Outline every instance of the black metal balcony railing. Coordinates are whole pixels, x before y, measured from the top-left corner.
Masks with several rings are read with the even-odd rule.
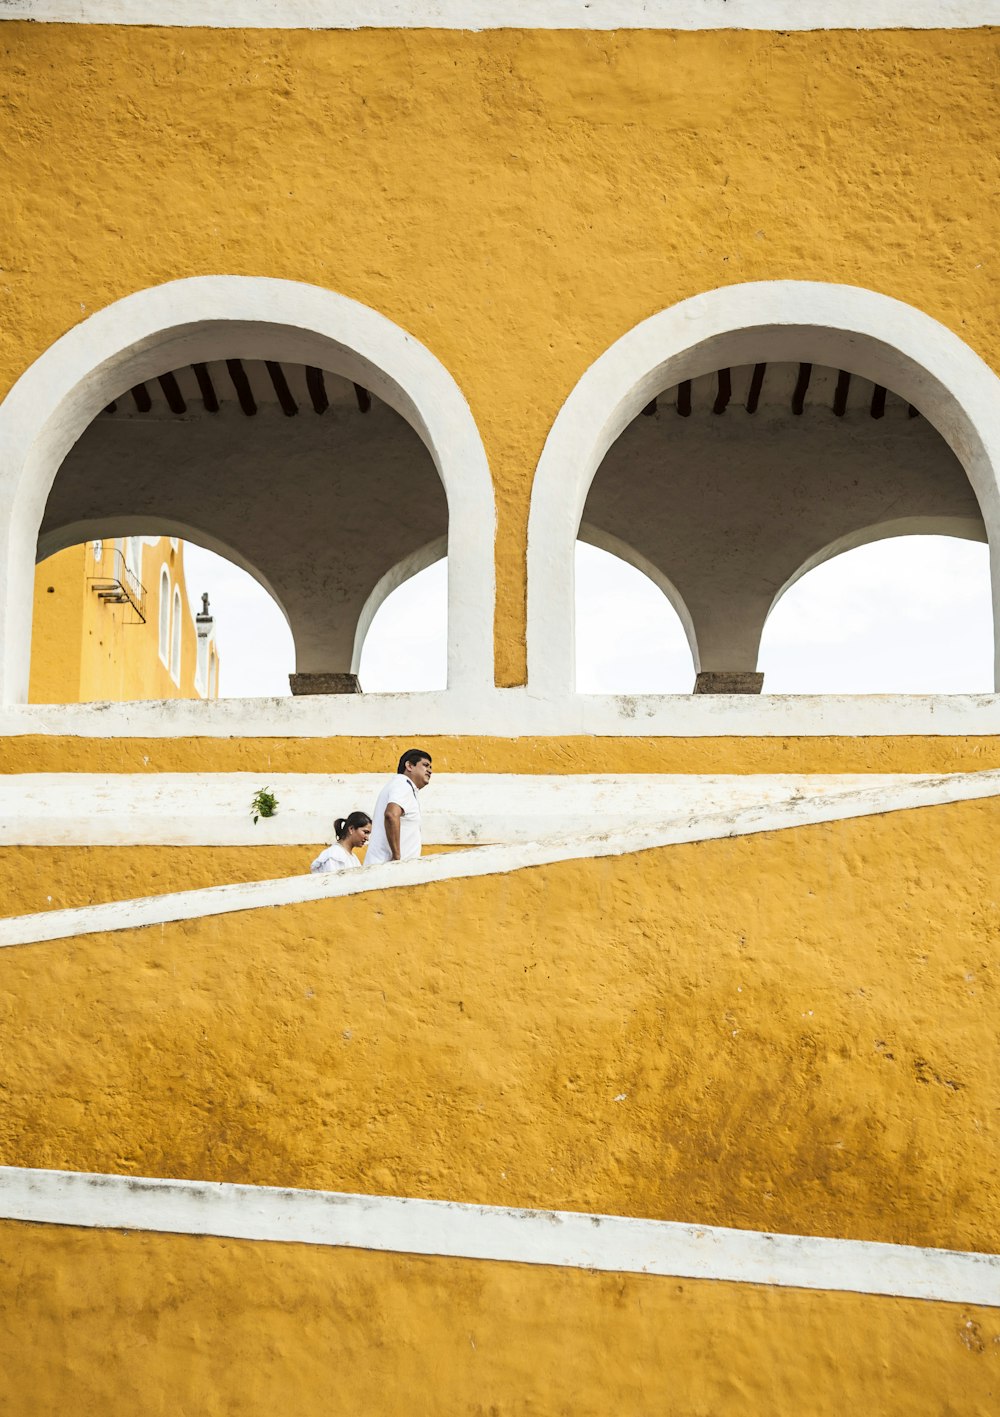
[[[124,623],[145,623],[147,618],[146,611],[147,592],[135,573],[127,564],[123,552],[115,547],[112,552],[112,564],[110,573],[88,578],[91,588],[103,602],[130,606],[130,611]]]

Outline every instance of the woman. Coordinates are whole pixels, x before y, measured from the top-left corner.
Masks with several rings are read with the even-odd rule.
[[[371,831],[371,818],[363,812],[352,812],[346,819],[337,819],[334,824],[335,843],[324,850],[312,863],[310,869],[314,873],[324,873],[360,867],[362,862],[354,855],[355,850],[367,844]]]

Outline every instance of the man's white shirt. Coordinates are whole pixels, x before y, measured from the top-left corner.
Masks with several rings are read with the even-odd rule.
[[[374,808],[372,829],[365,859],[365,867],[393,860],[385,828],[385,813],[390,802],[402,807],[403,815],[400,820],[400,860],[407,860],[419,857],[421,853],[421,824],[418,792],[409,778],[398,773],[385,786],[380,793]]]

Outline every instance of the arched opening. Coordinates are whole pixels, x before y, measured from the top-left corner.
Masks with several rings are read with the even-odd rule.
[[[987,693],[991,691],[993,631],[988,548],[981,542],[950,536],[910,534],[872,541],[824,559],[793,582],[775,603],[763,630],[759,663],[771,693]]]
[[[582,521],[628,545],[669,579],[689,613],[699,691],[759,692],[758,647],[770,607],[803,568],[850,545],[901,530],[900,522],[982,540],[992,536],[995,596],[1000,504],[995,468],[1000,457],[1000,381],[956,336],[913,308],[864,290],[799,282],[771,282],[709,292],[646,321],[616,343],[581,379],[554,424],[536,474],[529,527],[528,624],[529,679],[536,690],[560,694],[573,684],[573,545]]]
[[[657,694],[689,692],[694,673],[691,650],[675,593],[628,548],[602,537],[585,522],[575,549],[576,623],[576,688],[578,693]]]
[[[210,592],[210,611],[218,630],[218,651],[214,639],[208,641],[205,673],[208,698],[286,697],[290,694],[289,675],[294,670],[295,648],[289,624],[281,607],[259,581],[230,560],[198,545],[185,545],[185,562],[193,607],[197,610],[202,592]]]
[[[23,697],[27,678],[31,593],[28,576],[32,551],[41,558],[91,536],[177,535],[222,553],[256,577],[283,607],[295,640],[297,688],[307,692],[341,691],[351,685],[356,627],[365,605],[387,570],[435,539],[449,547],[449,688],[492,684],[493,496],[485,458],[466,403],[448,375],[425,349],[376,313],[333,293],[283,281],[215,276],[175,282],[122,300],[70,332],[28,370],[0,408],[0,427],[14,453],[1,473],[9,558],[0,594],[6,628],[3,691],[8,700]]]
[[[440,691],[447,686],[447,585],[446,540],[427,546],[418,556],[389,572],[373,593],[358,626],[353,669],[358,675],[364,692],[385,693]],[[193,611],[202,587],[210,588],[212,616],[218,621],[225,663],[222,683],[218,679],[218,662],[213,645],[208,646],[203,677],[208,697],[238,697],[287,696],[295,650],[289,626],[281,608],[256,579],[224,557],[191,543],[184,543],[184,567]]]
[[[436,690],[444,687],[447,669],[447,564],[445,559],[436,559],[398,582],[381,601],[367,625],[358,660],[360,680],[366,692],[404,692]]]

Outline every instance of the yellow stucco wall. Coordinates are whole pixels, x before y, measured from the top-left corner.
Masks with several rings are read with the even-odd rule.
[[[415,742],[433,754],[435,772],[587,774],[639,773],[714,774],[835,773],[952,773],[1000,768],[1000,739],[997,735],[737,737],[605,737],[563,736],[504,738],[492,736],[328,737],[118,737],[96,738],[66,734],[27,734],[0,738],[0,772],[258,772],[266,775],[281,772],[390,772],[400,753]]]
[[[97,543],[92,541],[60,551],[37,566],[35,576],[29,701],[36,703],[63,703],[206,697],[196,686],[197,648],[195,625],[187,594],[182,541],[175,546],[170,537],[161,537],[153,544],[143,544],[136,576],[147,592],[144,624],[131,605],[100,600],[94,584],[110,584],[119,573],[118,544],[114,540],[101,542],[101,557],[96,558]],[[169,575],[168,604],[173,617],[175,588],[180,590],[181,642],[180,672],[176,683],[171,672],[171,640],[167,636],[167,663],[160,658],[159,627],[162,588],[161,568],[166,566]]]
[[[30,670],[29,701],[41,703],[79,702],[84,638],[84,612],[86,607],[89,545],[85,543],[66,549],[37,566],[34,579],[32,632],[33,648]]]
[[[122,1417],[229,1416],[359,1417],[458,1413],[497,1417],[592,1417],[668,1413],[675,1417],[841,1417],[848,1411],[879,1413],[879,1417],[993,1417],[1000,1374],[1000,1312],[958,1305],[481,1262],[199,1238],[9,1224],[0,1224],[5,1321],[0,1327],[1,1410],[20,1417]]]
[[[327,843],[312,846],[204,847],[137,846],[115,847],[0,847],[0,917],[232,883],[308,874],[310,863]]]
[[[0,950],[0,1034],[3,1038],[0,1164],[212,1179],[636,1215],[747,1228],[1000,1251],[1000,1147],[995,1120],[997,1053],[996,1008],[1000,801],[984,800],[410,888]]]
[[[750,279],[803,278],[856,284],[908,301],[957,332],[995,368],[1000,368],[998,171],[995,125],[996,31],[817,33],[242,31],[10,24],[0,34],[6,108],[0,178],[12,216],[0,289],[0,392],[66,329],[121,295],[183,275],[230,273],[285,277],[328,287],[372,305],[425,343],[458,380],[483,435],[498,495],[496,672],[503,685],[524,680],[524,558],[530,479],[547,431],[572,385],[601,352],[640,319],[699,291]]]

